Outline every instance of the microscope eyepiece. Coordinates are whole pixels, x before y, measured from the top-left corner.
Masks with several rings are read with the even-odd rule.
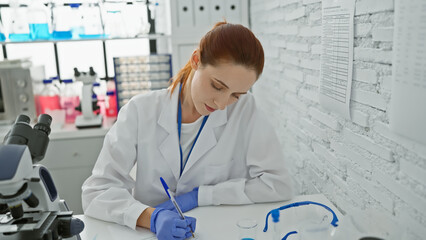
[[[16,118],[15,123],[23,122],[29,124],[30,122],[30,118],[26,115],[21,114]]]
[[[94,71],[93,67],[89,67],[89,75],[92,76],[96,75],[95,71]]]
[[[52,121],[52,117],[50,115],[46,114],[41,114],[38,119],[38,123],[41,123],[46,125],[50,127]]]
[[[52,119],[50,115],[45,114],[41,114],[38,119],[38,120],[37,124],[34,125],[34,129],[39,130],[44,132],[48,135],[50,134],[51,130],[50,126],[52,121]]]
[[[30,123],[30,118],[25,115],[19,115],[17,118],[15,123],[12,128],[5,137],[4,142],[6,145],[11,144],[23,145],[27,145],[31,155],[34,164],[39,161],[44,157],[49,141],[48,135],[50,134],[51,130],[50,126],[52,121],[52,117],[46,114],[39,115],[38,121],[32,129]]]
[[[75,77],[79,77],[80,75],[80,73],[77,68],[74,68],[74,75]]]

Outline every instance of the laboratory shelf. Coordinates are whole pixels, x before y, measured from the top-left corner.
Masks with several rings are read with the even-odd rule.
[[[141,35],[133,37],[116,37],[94,38],[90,38],[68,39],[53,39],[39,40],[17,41],[11,41],[9,40],[0,42],[0,44],[4,45],[11,44],[17,44],[24,43],[22,44],[41,43],[51,43],[66,42],[70,42],[91,41],[102,41],[119,40],[123,40],[144,39],[151,39],[170,38],[171,36],[172,35],[168,35],[159,33],[157,34],[149,34]]]
[[[53,45],[54,54],[56,67],[57,76],[61,76],[60,71],[60,67],[57,43],[74,42],[79,42],[98,41],[102,42],[103,55],[103,59],[105,71],[105,77],[100,79],[107,80],[112,80],[114,76],[108,76],[107,56],[106,49],[106,42],[120,40],[148,39],[150,42],[155,41],[159,39],[170,39],[171,35],[164,34],[160,33],[151,33],[149,34],[141,35],[134,37],[117,37],[95,38],[91,38],[69,39],[62,39],[58,40],[54,39],[44,40],[19,41],[11,41],[9,40],[1,42],[0,43],[2,45],[3,55],[4,59],[8,59],[6,46],[14,44],[24,44],[47,43],[52,43]],[[156,53],[156,48],[152,49],[151,46],[151,53]]]

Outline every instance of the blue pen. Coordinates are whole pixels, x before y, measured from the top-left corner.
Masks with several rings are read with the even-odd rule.
[[[182,211],[176,201],[174,197],[171,193],[168,186],[162,177],[160,177],[161,182],[169,198],[173,204],[175,208],[179,214],[181,218],[181,219],[185,220],[185,218]],[[193,231],[191,229],[191,232],[194,239],[195,237]]]

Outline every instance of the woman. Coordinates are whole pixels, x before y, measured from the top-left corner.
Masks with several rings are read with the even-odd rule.
[[[184,212],[199,206],[227,204],[245,204],[286,200],[292,197],[290,179],[283,159],[279,142],[265,115],[256,106],[253,96],[248,92],[263,71],[264,57],[263,49],[260,43],[250,30],[240,25],[219,22],[201,40],[198,48],[193,53],[186,66],[179,71],[168,89],[156,91],[134,97],[121,109],[117,121],[107,134],[100,154],[92,174],[83,185],[83,208],[86,215],[104,220],[126,225],[133,229],[137,226],[149,228],[161,239],[182,239],[191,236],[191,230],[195,230],[195,219],[190,217],[182,221],[168,200],[159,178],[164,177],[170,188],[177,196],[178,203]],[[128,174],[137,162],[136,182]]]

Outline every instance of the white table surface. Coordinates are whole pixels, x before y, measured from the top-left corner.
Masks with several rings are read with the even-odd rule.
[[[271,210],[293,202],[304,201],[315,201],[327,205],[336,213],[338,218],[342,216],[333,204],[322,194],[306,195],[297,196],[290,201],[270,203],[257,204],[233,206],[229,205],[225,206],[215,206],[199,207],[185,213],[185,215],[195,217],[197,221],[195,234],[196,238],[201,240],[220,239],[227,240],[238,239],[238,230],[236,224],[239,219],[250,218],[256,219],[258,224],[257,229],[257,240],[264,240],[272,239],[272,232],[271,217],[269,220],[269,229],[265,234],[263,231],[266,214]],[[85,229],[80,235],[82,240],[129,240],[156,239],[155,235],[147,229],[137,227],[136,231],[124,226],[99,220],[83,215],[76,215],[76,217],[84,221],[85,225]],[[288,216],[285,212],[281,211],[281,217]],[[287,240],[297,239],[297,237],[290,236]],[[285,232],[292,230],[292,226]],[[286,220],[291,222],[291,218]]]

